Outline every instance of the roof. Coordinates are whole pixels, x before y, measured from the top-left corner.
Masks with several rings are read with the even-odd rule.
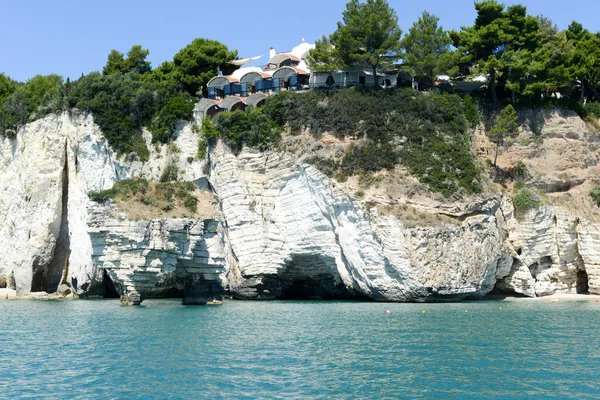
[[[295,75],[310,75],[307,71],[294,67],[285,66],[278,69],[274,71],[273,76],[273,78],[286,78]]]
[[[246,105],[253,106],[255,106],[260,102],[264,100],[268,97],[266,94],[262,93],[255,93],[251,95],[245,100]]]
[[[229,110],[230,110],[236,105],[243,102],[241,98],[236,96],[225,97],[220,103],[219,106],[224,109]]]
[[[195,111],[206,113],[209,109],[215,106],[219,106],[219,102],[211,99],[204,98],[200,100],[200,101],[195,107]]]
[[[233,83],[238,83],[239,81],[238,79],[234,78],[231,76],[218,76],[213,78],[207,83],[207,87],[220,87]]]
[[[241,81],[241,77],[250,72],[262,72],[262,70],[260,67],[252,66],[250,67],[246,67],[240,68],[233,72],[230,76],[235,79]]]
[[[278,65],[287,60],[291,60],[295,61],[300,62],[300,57],[297,56],[290,53],[279,53],[269,59],[268,64],[274,64]]]
[[[297,46],[292,49],[291,53],[301,59],[305,58],[307,54],[310,50],[315,48],[315,44],[310,44],[304,41],[304,38],[301,43]]]
[[[251,71],[246,73],[240,77],[240,83],[251,83],[262,80],[263,79],[270,79],[272,74],[268,74],[261,71],[259,72]]]

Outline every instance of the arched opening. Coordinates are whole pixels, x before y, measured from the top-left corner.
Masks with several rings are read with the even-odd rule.
[[[328,86],[333,86],[335,84],[335,80],[332,75],[330,75],[327,77],[326,84]]]
[[[420,77],[419,82],[419,90],[422,91],[429,91],[433,89],[434,87],[434,82],[431,77],[425,75]]]
[[[413,77],[411,74],[405,71],[400,71],[397,77],[397,83],[396,83],[398,87],[412,87]]]

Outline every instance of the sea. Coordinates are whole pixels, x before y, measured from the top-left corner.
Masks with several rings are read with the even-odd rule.
[[[593,301],[504,300],[435,304],[414,304],[323,301],[226,301],[220,306],[181,306],[178,300],[146,300],[140,307],[122,307],[117,300],[83,300],[37,301],[0,300],[0,399],[451,399],[600,399],[600,304]]]

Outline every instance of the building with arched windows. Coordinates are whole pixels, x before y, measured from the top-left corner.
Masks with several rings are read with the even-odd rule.
[[[260,58],[260,56],[239,60],[234,60],[230,63],[240,67],[231,74],[216,76],[209,81],[206,88],[207,98],[202,100],[196,107],[195,113],[202,118],[206,116],[212,116],[219,112],[241,110],[247,106],[260,107],[270,94],[288,90],[305,90],[323,88],[369,87],[375,85],[375,78],[373,72],[359,68],[326,72],[311,72],[306,61],[309,52],[316,46],[306,43],[303,39],[301,44],[289,51],[277,53],[272,47],[269,53],[269,59],[263,67],[245,65]],[[446,78],[438,81],[429,76],[414,76],[403,68],[391,71],[382,71],[377,73],[377,84],[382,87],[405,87],[421,91],[439,90],[449,93],[469,93],[485,86],[485,82],[475,82],[453,81]]]

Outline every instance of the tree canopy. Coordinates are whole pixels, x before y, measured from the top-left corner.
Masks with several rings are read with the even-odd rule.
[[[108,75],[118,73],[137,72],[141,74],[151,71],[151,64],[146,59],[149,54],[149,50],[143,48],[139,45],[135,45],[128,51],[126,59],[124,55],[116,50],[113,50],[109,53],[107,62],[103,69],[103,74]]]
[[[311,71],[318,72],[327,72],[330,76],[336,71],[346,67],[339,56],[339,52],[331,42],[330,38],[324,35],[323,35],[321,39],[315,41],[315,48],[310,50],[307,59],[308,65]]]
[[[403,59],[404,63],[412,68],[414,74],[419,75],[428,75],[434,77],[438,73],[446,72],[444,64],[444,56],[448,54],[450,50],[451,40],[448,32],[443,30],[442,26],[438,26],[439,18],[434,15],[424,11],[421,17],[412,26],[402,42],[403,50],[404,48]]]
[[[376,87],[378,83],[378,70],[392,67],[394,61],[398,59],[400,50],[400,41],[402,32],[398,25],[398,18],[395,12],[385,0],[368,0],[362,3],[357,0],[351,0],[347,5],[341,22],[338,22],[337,30],[331,35],[331,43],[335,46],[342,61],[347,65],[369,67],[373,73]]]
[[[151,130],[153,142],[169,142],[180,120],[191,120],[195,97],[200,87],[215,75],[217,67],[227,71],[229,61],[236,57],[237,52],[214,40],[196,39],[174,56],[174,60],[166,62],[153,71],[147,58],[150,52],[139,45],[133,45],[126,55],[114,50],[110,52],[101,73],[93,72],[72,82],[68,79],[64,82],[59,75],[37,76],[24,83],[14,82],[4,74],[0,74],[0,134],[14,134],[18,128],[28,121],[56,111],[76,108],[93,113],[95,122],[99,125],[112,147],[121,154],[135,153],[142,160],[148,157],[148,150],[142,137],[142,126]]]
[[[164,65],[160,67],[164,70],[170,70],[174,75],[177,81],[181,83],[184,90],[192,96],[196,96],[216,73],[219,68],[225,75],[231,72],[236,68],[227,62],[237,59],[237,51],[231,51],[223,44],[215,40],[196,38],[188,45],[182,49],[174,56],[173,65]]]

